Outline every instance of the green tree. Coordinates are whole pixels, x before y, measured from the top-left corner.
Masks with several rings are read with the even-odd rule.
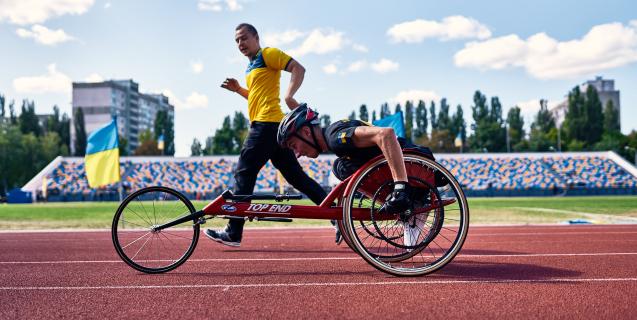
[[[461,150],[465,151],[464,150],[464,146],[466,145],[466,123],[464,119],[463,111],[462,106],[458,103],[456,111],[452,117],[451,122],[451,126],[449,129],[451,136],[454,140],[454,146],[455,144],[455,140],[459,135],[462,146]]]
[[[419,100],[418,105],[416,108],[415,115],[416,128],[414,136],[415,136],[415,140],[419,139],[427,134],[428,121],[426,104],[423,100]]]
[[[29,133],[33,133],[38,138],[42,133],[42,129],[40,126],[39,121],[35,112],[35,107],[34,103],[27,100],[23,100],[21,109],[21,113],[18,118],[21,132],[26,134]]]
[[[121,156],[127,156],[129,155],[128,148],[128,141],[125,137],[119,136],[118,139],[118,147],[120,155]]]
[[[221,128],[216,130],[213,139],[213,143],[212,154],[218,155],[229,154],[235,154],[234,136],[231,124],[231,120],[230,116],[225,116],[224,120]]]
[[[1,124],[4,120],[5,116],[5,96],[0,94],[0,122]]]
[[[469,144],[472,150],[476,152],[481,152],[485,151],[492,152],[501,152],[506,150],[506,131],[503,125],[501,110],[501,105],[497,97],[491,98],[491,107],[489,108],[486,102],[486,96],[479,91],[474,92],[474,106],[472,106],[472,110],[474,121],[472,127],[474,130],[473,134],[469,139]]]
[[[86,132],[85,127],[84,117],[82,108],[76,108],[74,118],[75,140],[75,156],[84,156],[86,151],[87,141],[87,136]]]
[[[456,152],[456,149],[454,145],[454,141],[455,137],[453,137],[449,129],[442,129],[432,129],[431,136],[427,142],[427,146],[434,152],[443,152],[445,153]]]
[[[584,140],[585,123],[584,116],[584,107],[585,99],[580,90],[579,86],[576,86],[569,92],[567,101],[568,103],[567,110],[563,124],[564,131],[566,134],[565,141],[568,141],[566,145],[570,145],[570,141],[577,140],[577,143],[572,146],[578,146],[578,143]],[[569,148],[568,150],[573,150]]]
[[[59,109],[57,105],[53,105],[53,115],[47,118],[46,127],[46,132],[55,132],[59,134],[59,130],[61,125],[60,114]]]
[[[377,120],[376,112],[374,109],[372,112],[372,116],[371,121],[373,122]]]
[[[450,130],[451,124],[451,119],[449,115],[449,106],[447,102],[446,98],[442,98],[440,102],[440,110],[437,119],[436,123],[437,127],[436,129],[443,130]]]
[[[194,138],[191,147],[191,156],[201,156],[203,153],[202,146],[198,139],[196,138]]]
[[[203,155],[213,155],[214,147],[214,136],[210,136],[206,138],[205,145],[203,151],[202,150]]]
[[[369,121],[369,116],[367,108],[368,107],[364,104],[362,104],[359,108],[359,116],[360,120],[367,122]]]
[[[509,142],[513,151],[520,152],[518,151],[524,151],[525,144],[524,146],[523,140],[525,136],[524,125],[524,120],[521,114],[521,109],[517,106],[512,107],[514,108],[509,109],[507,116],[508,131],[509,137]]]
[[[233,118],[232,123],[233,143],[234,147],[231,154],[239,154],[243,142],[247,136],[248,132],[248,127],[249,123],[248,119],[244,116],[242,112],[236,111]]]
[[[12,100],[9,105],[9,123],[12,125],[16,125],[17,123],[17,119],[14,106],[15,106],[15,102],[16,101]]]
[[[615,108],[612,100],[608,100],[604,108],[604,132],[612,134],[613,133],[620,132],[619,113]]]
[[[430,105],[429,113],[431,118],[431,127],[432,131],[438,128],[437,121],[436,116],[437,118],[435,102],[433,100]]]
[[[175,151],[174,140],[174,124],[171,117],[168,116],[168,111],[164,110],[159,110],[156,115],[154,124],[153,129],[154,138],[157,142],[158,138],[163,135],[164,141],[164,147],[163,154],[173,156]]]
[[[57,132],[47,132],[39,139],[40,145],[41,158],[38,163],[36,170],[39,171],[58,156],[63,155],[68,152],[65,145],[62,144],[59,136]]]
[[[61,144],[67,146],[67,149],[70,144],[70,120],[66,113],[60,116],[60,111],[58,106],[54,104],[53,110],[54,112],[52,116],[47,119],[46,128],[47,126],[46,132],[55,132],[58,134]]]
[[[412,101],[406,101],[405,106],[405,130],[406,138],[408,141],[412,141],[413,137],[414,110],[413,103]]]
[[[602,105],[597,92],[594,86],[589,85],[586,90],[585,117],[587,130],[585,132],[585,141],[589,147],[600,141],[603,133],[604,126]]]
[[[139,138],[140,144],[134,152],[135,156],[144,156],[163,155],[162,150],[158,149],[157,141],[154,137],[154,133],[151,132],[149,128],[140,134]]]
[[[380,113],[380,119],[382,119],[392,114],[387,103],[383,103],[381,106]]]
[[[60,137],[61,142],[69,148],[70,146],[70,120],[69,116],[65,113],[64,113],[61,118],[60,124],[58,128],[59,130],[57,131]]]
[[[399,112],[402,112],[402,108],[400,103],[397,103],[395,107],[394,115],[395,114]]]
[[[556,145],[557,147],[557,131],[553,117],[548,109],[546,100],[542,99],[540,102],[540,109],[537,114],[534,121],[531,125],[531,131],[529,139],[529,147],[531,151],[544,151],[557,150]]]
[[[349,120],[356,120],[356,113],[357,112],[353,111],[352,112],[348,117]]]

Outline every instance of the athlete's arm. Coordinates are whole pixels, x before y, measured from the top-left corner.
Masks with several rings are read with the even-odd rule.
[[[237,93],[246,99],[248,99],[248,95],[249,91],[246,89],[240,86],[238,81],[236,79],[232,78],[226,78],[226,80],[222,83],[221,87],[233,92]]]
[[[362,148],[367,147],[378,146],[387,160],[389,165],[392,176],[394,181],[407,181],[407,177],[402,150],[394,131],[392,128],[367,126],[366,126],[360,126],[355,128],[352,138],[354,146]]]
[[[300,87],[303,81],[305,72],[305,68],[299,63],[296,60],[292,59],[285,70],[291,73],[291,77],[287,92],[285,96],[285,101],[288,107],[292,110],[296,108],[300,104],[294,99],[294,95]]]

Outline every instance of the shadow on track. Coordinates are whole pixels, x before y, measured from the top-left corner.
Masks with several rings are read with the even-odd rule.
[[[518,263],[497,262],[471,261],[464,260],[462,261],[454,261],[435,274],[445,277],[461,278],[465,280],[487,279],[492,280],[548,280],[558,278],[576,278],[582,274],[582,272],[573,270],[557,268],[542,265]]]

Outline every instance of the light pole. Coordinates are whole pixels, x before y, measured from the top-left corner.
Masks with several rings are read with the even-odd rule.
[[[557,132],[557,146],[558,152],[561,152],[561,126],[559,126]]]
[[[510,153],[510,138],[509,127],[508,123],[505,123],[506,136],[507,152],[508,153]]]

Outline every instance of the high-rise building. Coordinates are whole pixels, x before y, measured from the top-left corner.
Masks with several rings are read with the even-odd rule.
[[[165,111],[174,124],[174,106],[170,104],[167,97],[161,94],[144,94],[139,92],[139,85],[132,80],[111,80],[102,82],[93,83],[73,82],[72,99],[73,122],[77,108],[81,108],[84,115],[84,122],[87,135],[111,120],[113,116],[117,116],[118,134],[128,140],[127,150],[130,155],[140,144],[139,135],[146,130],[154,131],[154,122],[157,112],[161,110]],[[71,152],[75,155],[75,126],[71,123]]]
[[[597,91],[602,107],[602,111],[606,106],[609,100],[611,101],[618,114],[618,126],[620,126],[621,120],[620,95],[620,91],[614,89],[614,80],[604,79],[600,76],[598,76],[593,80],[589,80],[580,85],[580,91],[584,94],[589,86],[593,86]],[[568,110],[568,99],[565,100],[550,110],[556,121],[556,123],[561,124],[565,117],[565,115]]]

